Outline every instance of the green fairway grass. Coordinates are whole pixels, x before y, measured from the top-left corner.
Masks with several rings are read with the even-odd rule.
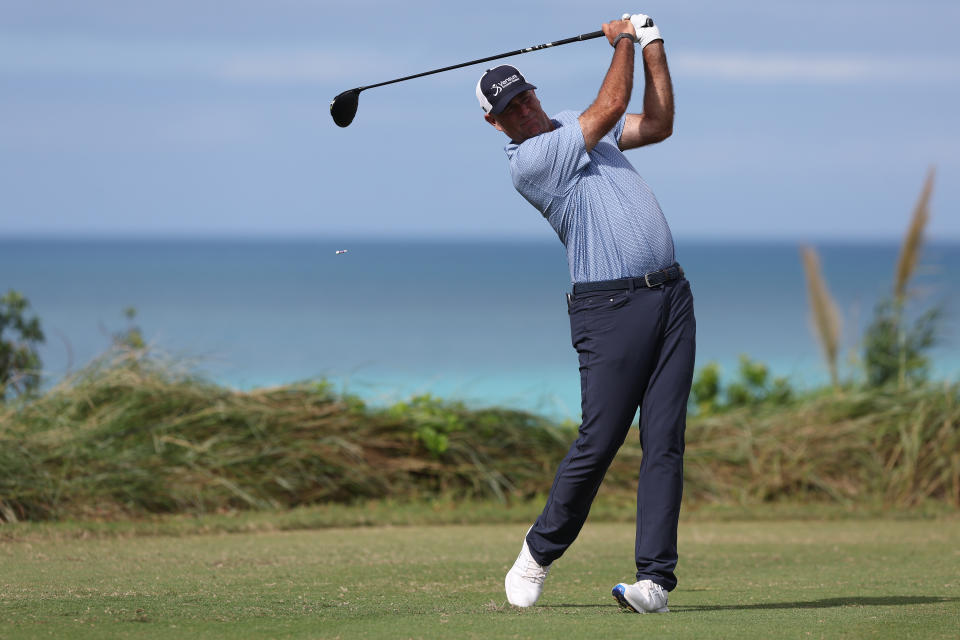
[[[681,523],[679,588],[670,594],[670,614],[642,616],[620,612],[609,591],[617,581],[633,581],[633,528],[629,523],[588,523],[578,541],[553,568],[538,606],[523,611],[506,605],[502,578],[516,556],[527,524],[376,527],[206,535],[83,538],[38,536],[0,543],[0,638],[163,638],[563,638],[958,638],[960,627],[960,519],[942,518],[934,520],[867,519],[820,521],[695,521]]]

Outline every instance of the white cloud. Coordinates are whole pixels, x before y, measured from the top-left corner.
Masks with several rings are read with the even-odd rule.
[[[120,39],[109,40],[75,36],[30,38],[17,36],[0,37],[0,74],[147,77],[167,76],[178,77],[201,77],[243,84],[270,83],[295,84],[336,81],[365,72],[371,74],[391,69],[394,59],[374,53],[348,53],[342,50],[296,46],[249,46],[233,44],[159,41],[145,42]]]
[[[378,79],[415,72],[420,66],[421,51],[393,51],[389,54],[355,48],[319,47],[304,44],[284,45],[257,45],[217,42],[182,42],[167,40],[104,39],[87,36],[51,36],[33,37],[6,35],[0,38],[0,74],[150,77],[164,76],[200,77],[240,84],[312,84],[361,78]],[[753,83],[804,83],[889,82],[891,78],[914,84],[960,81],[960,58],[947,54],[909,57],[859,54],[697,51],[672,49],[669,57],[674,74]],[[562,68],[565,75],[578,66],[595,66],[596,51],[554,54],[546,70]]]
[[[759,83],[831,83],[889,81],[895,78],[899,82],[917,83],[938,82],[951,82],[960,79],[960,60],[943,57],[912,58],[849,54],[818,54],[814,55],[753,52],[678,52],[669,57],[674,74]]]

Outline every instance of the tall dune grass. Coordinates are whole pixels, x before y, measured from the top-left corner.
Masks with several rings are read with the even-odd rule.
[[[121,354],[92,366],[33,401],[0,407],[0,520],[111,519],[161,513],[206,513],[238,509],[273,509],[374,498],[492,498],[507,502],[543,494],[574,435],[573,429],[524,412],[495,409],[474,409],[434,400],[382,410],[367,408],[353,398],[334,395],[325,384],[303,384],[245,392],[234,391],[176,373],[158,363]],[[795,499],[838,502],[881,501],[896,508],[933,500],[960,507],[960,393],[957,386],[926,386],[901,394],[873,391],[810,397],[786,407],[755,407],[690,421],[687,437],[686,493],[695,502],[745,503]],[[642,451],[632,436],[607,475],[605,491],[632,495]],[[431,448],[421,436],[424,425],[448,424],[444,448]]]
[[[699,421],[693,427],[686,457],[688,490],[697,498],[718,501],[732,500],[750,502],[789,499],[823,499],[850,505],[860,501],[881,502],[890,507],[911,507],[933,499],[960,508],[960,388],[956,385],[932,385],[901,392],[894,390],[849,390],[842,394],[826,394],[812,397],[790,408],[750,413],[742,411]]]
[[[469,411],[452,404],[446,410],[461,417],[463,431],[452,434],[443,458],[437,458],[417,439],[418,422],[385,412],[365,410],[354,400],[333,395],[325,384],[307,384],[240,392],[176,374],[151,360],[132,360],[122,353],[101,361],[29,404],[0,410],[0,496],[4,518],[41,519],[68,517],[113,517],[151,513],[191,512],[200,513],[226,509],[266,509],[376,497],[436,494],[510,497],[534,490],[532,478],[539,479],[565,444],[561,431],[534,415],[501,410]]]

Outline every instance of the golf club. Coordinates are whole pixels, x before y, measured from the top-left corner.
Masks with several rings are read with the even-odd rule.
[[[348,127],[355,117],[358,107],[358,100],[360,92],[372,88],[387,85],[472,65],[570,43],[602,37],[604,31],[596,31],[551,42],[475,60],[370,85],[347,90],[336,96],[330,103],[330,112],[335,123],[341,127]],[[653,26],[653,21],[648,18],[646,26]]]

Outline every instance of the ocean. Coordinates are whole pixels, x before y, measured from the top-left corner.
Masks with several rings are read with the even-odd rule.
[[[246,389],[321,378],[372,403],[385,404],[424,392],[478,406],[496,405],[531,410],[559,419],[579,417],[579,380],[576,355],[571,345],[564,293],[571,287],[563,248],[557,241],[481,241],[318,239],[262,240],[0,239],[0,293],[13,288],[27,296],[48,337],[40,352],[49,385],[107,350],[113,334],[127,329],[126,307],[136,308],[136,322],[151,346],[219,384]],[[692,284],[698,324],[698,367],[715,360],[727,377],[735,375],[739,355],[746,354],[803,388],[823,383],[828,378],[817,341],[811,333],[805,281],[797,243],[677,241],[677,257]],[[842,312],[845,325],[841,373],[848,377],[858,373],[853,358],[876,301],[889,292],[899,247],[895,244],[816,244],[828,285]],[[935,375],[955,381],[960,373],[957,321],[960,274],[960,243],[927,245],[913,283],[912,309],[941,305],[945,311],[941,342],[932,353]]]

